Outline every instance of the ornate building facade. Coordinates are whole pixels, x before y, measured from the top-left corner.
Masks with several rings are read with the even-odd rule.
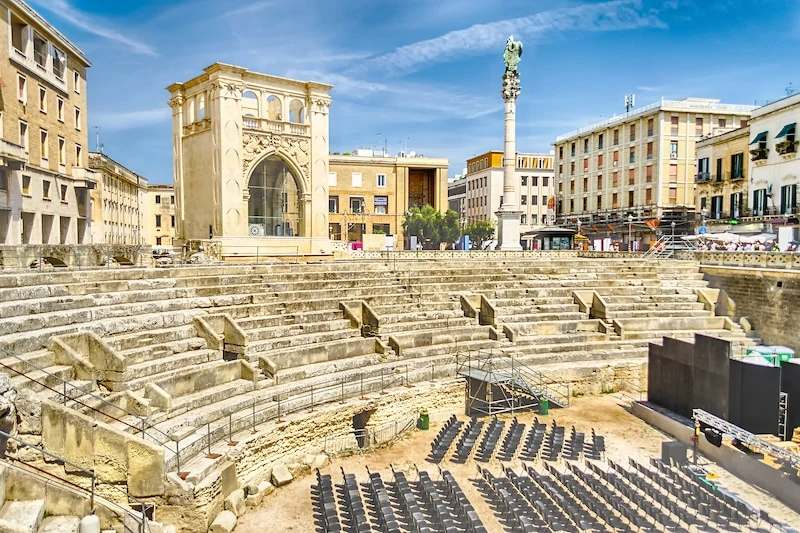
[[[292,80],[248,71],[244,68],[216,63],[192,80],[170,86],[173,127],[176,227],[176,245],[192,240],[212,240],[220,243],[223,255],[252,255],[259,250],[271,252],[327,253],[330,249],[328,218],[329,127],[330,85]]]

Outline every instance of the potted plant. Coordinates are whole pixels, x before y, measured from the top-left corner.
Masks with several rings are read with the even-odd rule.
[[[777,152],[781,155],[785,155],[793,153],[796,153],[798,141],[791,141],[787,139],[781,142],[775,144],[775,148]]]

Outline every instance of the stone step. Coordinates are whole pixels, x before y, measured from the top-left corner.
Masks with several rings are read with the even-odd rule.
[[[11,380],[17,390],[25,389],[40,392],[52,389],[53,393],[56,394],[63,392],[63,381],[69,382],[74,376],[74,370],[72,366],[64,365],[53,365],[41,370],[35,370],[11,377]]]
[[[668,337],[686,339],[693,339],[695,334],[699,334],[729,340],[740,341],[747,344],[750,339],[742,334],[728,330],[722,330],[706,329],[700,330],[678,329],[672,329],[668,330],[658,330],[636,331],[625,332],[623,339],[628,340],[655,340],[659,341],[663,337]]]
[[[507,317],[526,316],[530,315],[537,316],[560,316],[578,313],[579,308],[577,304],[571,302],[567,303],[540,305],[531,304],[529,305],[518,305],[502,306],[494,305],[495,309],[495,317],[505,321]],[[509,321],[518,321],[510,317]],[[521,321],[530,321],[528,320],[518,320]]]
[[[607,301],[606,309],[611,312],[635,311],[642,310],[704,310],[704,304],[696,301],[658,302],[649,303],[645,302],[621,303],[612,298]]]
[[[240,317],[234,316],[237,324],[245,330],[251,330],[289,324],[301,324],[321,322],[340,319],[343,317],[342,310],[326,310],[267,316]]]
[[[711,317],[715,316],[712,312],[701,309],[646,309],[644,310],[611,310],[607,312],[607,320],[631,318],[666,318],[673,317],[677,318],[686,317]]]
[[[337,376],[344,371],[360,369],[385,362],[385,358],[382,354],[372,353],[372,354],[350,357],[333,361],[319,362],[281,370],[278,373],[273,383],[282,385],[288,383],[301,381],[323,376]]]
[[[500,349],[502,344],[497,341],[490,339],[477,339],[475,340],[460,341],[457,343],[444,343],[425,346],[424,347],[408,348],[403,350],[400,357],[400,361],[440,355],[449,355],[454,356],[458,353],[476,352],[480,350]]]
[[[601,341],[577,342],[572,344],[562,343],[556,344],[524,343],[517,342],[513,344],[513,351],[528,354],[557,354],[574,352],[577,353],[583,353],[585,357],[595,352],[611,351],[622,349],[647,349],[648,340],[617,340]]]
[[[0,303],[0,319],[54,312],[59,312],[77,309],[89,308],[95,305],[94,298],[86,296],[82,297],[58,296],[54,297],[23,299],[12,300],[8,302]]]
[[[0,510],[0,531],[12,533],[36,533],[43,520],[45,505],[45,500],[27,500],[23,501],[7,501]]]
[[[0,359],[5,367],[0,367],[2,371],[8,373],[11,378],[21,373],[27,373],[39,368],[39,369],[48,367],[54,365],[54,354],[46,349],[42,349],[17,355],[16,357],[4,356]]]
[[[472,318],[462,316],[429,317],[410,315],[402,317],[391,317],[394,318],[403,318],[402,321],[391,322],[384,324],[382,316],[379,321],[379,327],[378,331],[380,335],[399,334],[406,332],[433,329],[445,329],[473,325],[477,325],[477,320]]]
[[[264,340],[269,340],[301,335],[330,332],[344,330],[353,330],[349,319],[340,318],[322,322],[274,326],[252,329],[246,331],[248,339],[251,343]]]
[[[182,378],[187,378],[189,374],[200,374],[207,371],[212,375],[228,367],[230,362],[218,359],[203,363],[197,362],[189,367],[181,366],[169,370],[165,370],[157,374],[149,375],[128,380],[124,382],[126,389],[133,391],[142,391],[147,383],[153,383],[161,387],[174,398],[184,394],[174,391],[173,384],[179,391],[183,384]],[[200,385],[213,386],[213,383],[207,383],[208,378],[205,378]]]
[[[512,324],[542,322],[563,321],[573,320],[576,321],[584,319],[588,319],[588,314],[576,311],[571,312],[549,313],[505,314],[496,317],[496,322],[504,324]]]
[[[37,533],[79,533],[80,524],[81,518],[74,516],[51,516],[44,519]]]
[[[150,346],[154,344],[161,344],[184,340],[197,336],[197,331],[193,324],[189,324],[171,328],[160,329],[141,331],[133,333],[109,336],[104,339],[111,347],[119,351],[123,351]]]
[[[156,377],[160,374],[211,362],[222,360],[222,353],[216,350],[206,349],[195,349],[190,351],[171,353],[167,355],[163,353],[156,358],[144,360],[139,360],[134,364],[129,364],[122,378],[132,384],[143,378],[150,377]]]
[[[185,339],[173,341],[160,344],[153,344],[120,352],[120,354],[127,362],[128,366],[136,365],[182,353],[206,349],[208,343],[203,339],[199,337],[189,337]]]
[[[33,285],[14,287],[6,287],[0,288],[0,301],[5,305],[10,303],[28,300],[69,297],[69,292],[66,286],[62,285],[37,285]]]
[[[460,301],[451,301],[439,301],[409,304],[405,303],[398,304],[394,302],[388,305],[376,306],[371,306],[373,310],[381,319],[396,315],[402,315],[407,313],[420,312],[445,312],[449,311],[463,314],[460,303]]]
[[[518,335],[514,343],[514,346],[520,345],[533,344],[548,346],[566,345],[607,341],[608,335],[598,332],[572,332],[574,333],[547,335],[528,335],[522,334]]]
[[[247,347],[248,360],[253,360],[260,355],[267,355],[276,351],[293,348],[310,344],[326,343],[356,337],[361,337],[361,332],[357,329],[350,328],[348,321],[347,329],[343,329],[316,333],[301,334],[280,338],[261,340],[250,342]]]

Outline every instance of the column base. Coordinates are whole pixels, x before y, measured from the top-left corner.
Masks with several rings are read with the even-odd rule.
[[[498,221],[498,226],[497,230],[498,236],[498,244],[496,249],[503,251],[521,251],[522,247],[520,241],[520,223],[521,211],[499,211],[495,213]]]

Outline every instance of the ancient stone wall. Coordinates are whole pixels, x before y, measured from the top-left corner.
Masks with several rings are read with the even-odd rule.
[[[708,266],[702,266],[701,270],[711,287],[724,290],[735,302],[734,318],[738,321],[742,317],[746,317],[754,329],[756,336],[762,339],[764,345],[786,345],[796,350],[800,349],[800,334],[796,326],[794,312],[800,305],[800,272],[766,269]]]

